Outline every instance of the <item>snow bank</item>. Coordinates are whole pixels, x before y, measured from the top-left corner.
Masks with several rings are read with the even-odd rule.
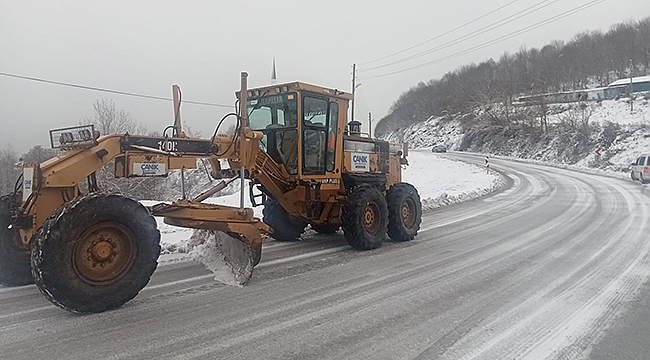
[[[505,181],[500,175],[491,169],[469,164],[459,161],[450,160],[433,153],[428,149],[410,150],[409,159],[410,164],[403,173],[403,180],[412,184],[418,189],[424,210],[438,208],[445,205],[467,201],[491,193],[504,185]]]

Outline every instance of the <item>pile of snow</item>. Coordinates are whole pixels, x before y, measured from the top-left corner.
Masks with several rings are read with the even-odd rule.
[[[439,156],[428,150],[415,150],[410,152],[408,159],[410,164],[403,172],[403,181],[413,184],[419,192],[424,210],[437,208],[445,205],[470,200],[487,194],[501,187],[504,181],[500,175],[492,170],[458,161],[449,160]],[[157,217],[158,227],[161,233],[161,240],[162,254],[188,254],[188,256],[176,257],[167,256],[163,261],[196,257],[200,262],[209,249],[211,240],[203,235],[194,235],[194,230],[164,224],[162,218]],[[206,202],[239,207],[240,197],[239,193],[224,196],[211,198]],[[261,218],[263,206],[254,207],[255,216]],[[227,273],[222,276],[227,283],[235,283],[239,280],[230,278]],[[247,190],[245,197],[245,207],[251,206]],[[157,201],[141,201],[146,207],[157,203]]]
[[[198,243],[188,254],[190,258],[204,265],[206,269],[212,272],[215,280],[224,284],[234,286],[242,286],[246,284],[251,277],[253,271],[252,256],[252,252],[250,248],[244,245],[237,240],[230,237],[224,233],[206,230],[196,230],[189,241],[192,243]]]
[[[504,178],[491,169],[468,164],[463,162],[450,160],[431,153],[429,149],[411,150],[408,157],[410,165],[403,172],[403,181],[413,184],[420,194],[423,209],[427,210],[454,203],[466,201],[491,193],[504,185]]]

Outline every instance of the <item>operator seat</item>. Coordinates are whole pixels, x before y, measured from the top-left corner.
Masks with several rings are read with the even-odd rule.
[[[287,129],[276,131],[276,139],[278,151],[289,174],[297,174],[298,166],[298,130],[294,128],[295,129]]]
[[[297,129],[293,128],[288,129],[284,126],[280,124],[271,124],[265,127],[265,132],[267,136],[267,152],[274,161],[279,164],[283,164],[289,174],[297,174],[298,160],[298,134]]]
[[[282,128],[283,126],[279,124],[270,124],[265,127],[264,132],[267,138],[267,152],[269,155],[276,163],[281,164],[283,163],[282,157],[281,157],[277,146],[278,142],[277,141],[276,134],[278,133],[277,128]]]

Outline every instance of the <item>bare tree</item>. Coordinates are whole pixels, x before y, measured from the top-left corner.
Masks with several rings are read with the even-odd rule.
[[[85,118],[83,122],[87,124],[93,124],[101,134],[127,133],[134,134],[146,134],[147,130],[146,126],[134,120],[129,112],[123,109],[116,109],[115,104],[112,100],[97,100],[93,105],[94,114],[92,118]]]
[[[27,162],[40,163],[53,157],[58,153],[55,149],[44,148],[40,145],[36,145],[28,150],[28,152],[22,155],[22,161]]]
[[[127,179],[114,177],[114,160],[110,162],[95,172],[96,177],[99,188],[104,191],[117,192],[136,199],[158,199],[163,200],[167,198],[166,192],[169,187],[165,178],[135,178]],[[117,109],[113,101],[104,99],[95,101],[93,105],[93,118],[84,118],[83,123],[95,125],[96,129],[102,134],[121,134],[128,133],[133,135],[138,134],[146,134],[147,130],[146,126],[134,120],[129,112],[123,109]],[[88,191],[86,184],[81,183],[82,191]]]
[[[0,150],[0,195],[3,195],[14,190],[15,184],[20,174],[20,168],[18,164],[18,157],[14,150],[8,146],[5,148]]]

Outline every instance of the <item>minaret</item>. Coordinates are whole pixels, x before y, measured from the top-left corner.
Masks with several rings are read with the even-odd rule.
[[[273,65],[271,77],[271,84],[275,84],[277,80],[276,71],[275,57],[273,57]]]

